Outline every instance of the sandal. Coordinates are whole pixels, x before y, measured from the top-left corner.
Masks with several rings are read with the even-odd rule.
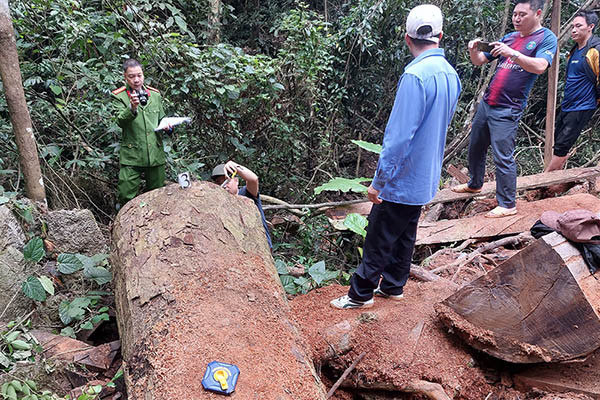
[[[457,193],[477,193],[481,192],[482,188],[472,188],[467,185],[469,184],[461,184],[450,188],[452,189],[450,190]]]
[[[497,207],[490,211],[486,214],[485,215],[486,218],[500,218],[515,215],[517,214],[517,210],[516,207],[511,208],[507,208],[499,206],[497,206]]]

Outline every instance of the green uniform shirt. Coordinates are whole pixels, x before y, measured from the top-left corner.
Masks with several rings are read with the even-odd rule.
[[[130,101],[128,93],[129,88],[124,86],[112,92],[112,103],[117,123],[122,129],[122,135],[120,153],[120,163],[123,165],[143,167],[151,167],[165,164],[165,157],[162,138],[163,131],[154,132],[160,121],[165,115],[162,102],[162,98],[158,90],[146,86],[149,97],[146,106],[138,105],[137,114],[133,114],[130,107]]]

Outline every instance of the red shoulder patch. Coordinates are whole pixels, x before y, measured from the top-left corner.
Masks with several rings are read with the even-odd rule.
[[[147,89],[155,92],[159,93],[161,92],[157,89],[150,86],[146,86]]]
[[[116,95],[126,90],[126,86],[123,86],[119,88],[112,91],[112,93]]]

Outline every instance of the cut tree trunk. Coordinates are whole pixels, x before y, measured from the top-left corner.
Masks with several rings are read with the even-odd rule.
[[[9,8],[8,0],[0,0],[0,73],[12,124],[19,153],[19,159],[23,172],[27,197],[45,208],[46,202],[46,197],[32,124],[26,101],[22,84],[22,80],[13,26]]]
[[[436,310],[444,323],[452,328],[472,346],[500,359],[515,363],[556,362],[571,360],[586,356],[600,347],[600,317],[597,312],[600,305],[600,282],[591,274],[578,250],[559,234],[553,233],[545,236],[515,255],[487,274],[469,284],[436,306]]]
[[[325,399],[325,392],[291,315],[289,306],[277,274],[257,209],[253,202],[245,197],[232,195],[212,183],[194,182],[190,188],[185,189],[172,185],[143,194],[126,204],[118,215],[114,226],[112,264],[115,270],[115,294],[129,399],[213,399],[214,395],[202,390],[201,383],[207,364],[213,360],[237,365],[241,371],[235,392],[239,399]]]

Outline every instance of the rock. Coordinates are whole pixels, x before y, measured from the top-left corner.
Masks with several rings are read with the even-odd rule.
[[[36,267],[25,263],[21,252],[13,247],[9,246],[0,253],[0,315],[8,304],[8,307],[2,319],[7,321],[15,319],[30,311],[32,304],[32,300],[26,297],[20,289],[23,281],[34,272]]]
[[[48,238],[56,247],[56,251],[60,253],[78,253],[90,256],[101,253],[108,253],[108,247],[106,241],[101,232],[92,213],[88,210],[61,210],[49,212],[46,216],[46,221],[48,225]]]
[[[329,347],[326,349],[324,361],[332,359],[340,355],[348,353],[352,348],[351,338],[353,326],[348,320],[344,320],[325,330],[324,335],[325,340],[329,343]]]
[[[17,219],[10,209],[3,204],[0,208],[0,251],[4,250],[7,246],[11,246],[18,250],[22,250],[26,239],[23,231]]]

